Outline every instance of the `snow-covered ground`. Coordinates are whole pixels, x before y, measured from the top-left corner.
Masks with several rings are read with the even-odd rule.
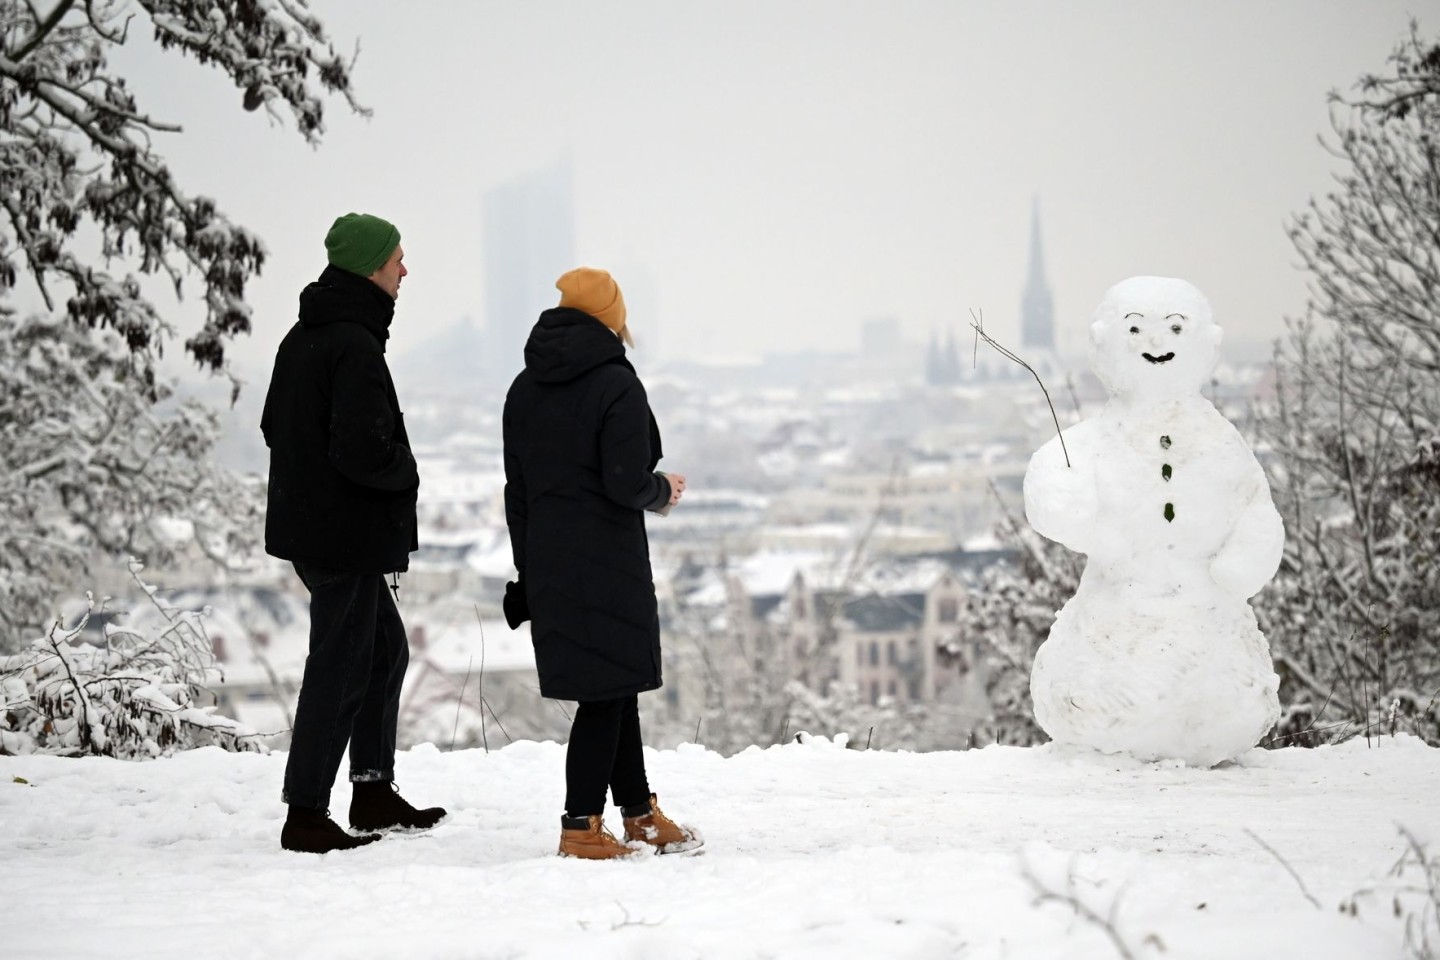
[[[1100,958],[1380,960],[1406,957],[1404,923],[1423,919],[1421,894],[1398,892],[1419,882],[1418,871],[1389,875],[1407,848],[1400,827],[1440,852],[1440,751],[1403,737],[1313,750],[1251,751],[1236,764],[1205,770],[1111,758],[1053,746],[920,754],[850,751],[822,739],[724,757],[696,746],[649,753],[651,781],[668,812],[703,829],[705,854],[613,864],[554,857],[563,784],[563,745],[523,742],[492,752],[443,753],[425,744],[399,756],[399,781],[409,799],[449,807],[452,815],[428,835],[394,836],[357,851],[320,857],[280,851],[282,755],[230,755],[211,748],[152,762],[0,756],[0,858],[4,879],[0,958],[316,957],[559,958]],[[1112,920],[1114,934],[1064,901],[1039,900],[1037,884]],[[350,791],[342,782],[332,801],[342,822]],[[1360,892],[1358,916],[1338,909]]]

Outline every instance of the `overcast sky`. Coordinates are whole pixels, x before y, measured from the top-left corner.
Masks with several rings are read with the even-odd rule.
[[[949,325],[962,332],[970,308],[983,309],[992,333],[1015,342],[1033,200],[1037,199],[1062,345],[1075,344],[1105,287],[1136,273],[1185,277],[1205,290],[1231,340],[1272,338],[1305,304],[1305,287],[1283,227],[1336,169],[1316,138],[1328,129],[1327,91],[1351,89],[1361,72],[1379,70],[1413,14],[1431,34],[1440,26],[1437,0],[1115,0],[1111,2],[756,0],[720,3],[449,0],[311,0],[342,50],[361,44],[354,85],[375,116],[365,121],[331,100],[321,149],[239,107],[240,96],[214,72],[143,43],[115,58],[133,73],[143,109],[184,124],[186,133],[161,141],[181,182],[263,236],[272,259],[251,289],[256,331],[233,354],[263,385],[276,342],[294,319],[297,291],[324,267],[323,236],[335,214],[364,209],[399,225],[410,268],[397,313],[394,348],[402,350],[465,316],[485,322],[481,196],[501,183],[570,154],[574,167],[576,259],[589,265],[646,264],[657,287],[665,355],[697,357],[806,349],[855,349],[864,319],[894,315],[914,341]],[[643,341],[646,316],[630,317]]]

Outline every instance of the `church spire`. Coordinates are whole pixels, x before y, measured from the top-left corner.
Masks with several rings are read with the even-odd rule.
[[[1032,203],[1031,239],[1027,277],[1022,297],[1021,326],[1022,346],[1054,353],[1054,329],[1053,304],[1048,283],[1045,275],[1040,227],[1039,201],[1037,196]]]

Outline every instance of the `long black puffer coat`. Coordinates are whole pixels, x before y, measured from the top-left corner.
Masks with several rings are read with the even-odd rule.
[[[658,688],[662,682],[658,615],[643,512],[669,502],[670,483],[654,469],[661,455],[659,434],[643,387],[616,336],[595,318],[573,308],[555,308],[542,313],[525,346],[525,367],[509,389],[503,415],[506,514],[522,597],[512,599],[511,607],[528,606],[542,696],[559,699],[604,700]]]
[[[407,570],[409,553],[417,548],[417,470],[384,354],[395,301],[370,280],[330,265],[301,295],[299,317],[278,348],[261,424],[271,454],[265,534],[267,552],[279,558],[347,572],[382,573]]]

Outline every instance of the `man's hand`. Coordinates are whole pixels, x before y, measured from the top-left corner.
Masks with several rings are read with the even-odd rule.
[[[671,492],[669,503],[672,507],[678,503],[686,487],[686,480],[683,474],[666,472],[666,479],[670,482]]]

